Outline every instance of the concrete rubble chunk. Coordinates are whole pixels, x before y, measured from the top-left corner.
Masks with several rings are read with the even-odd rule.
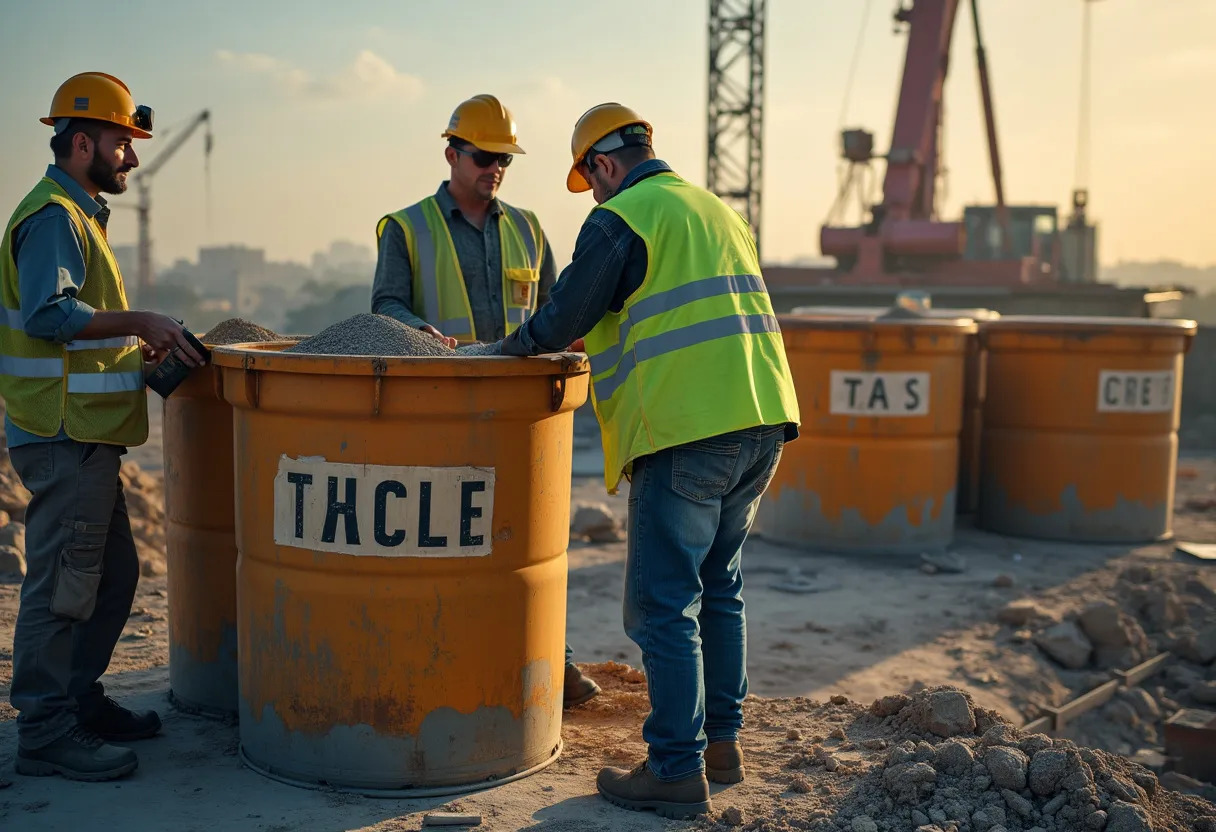
[[[1107,814],[1106,832],[1153,832],[1149,818],[1144,809],[1139,806],[1122,801],[1114,801],[1109,808]]]
[[[989,747],[984,755],[983,761],[997,787],[1018,792],[1026,786],[1028,759],[1024,753],[1018,749],[999,746]]]
[[[617,542],[624,539],[619,522],[609,507],[603,503],[579,503],[575,505],[571,522],[571,530],[574,535],[585,538],[592,542]]]
[[[1037,603],[1031,600],[1024,599],[1012,601],[1004,606],[998,613],[997,617],[1000,622],[1015,627],[1022,627],[1039,618],[1043,617],[1044,613]]]
[[[1092,645],[1084,633],[1077,624],[1071,621],[1064,621],[1047,629],[1035,637],[1035,643],[1052,658],[1069,669],[1080,669],[1087,666],[1092,652]]]
[[[976,727],[975,715],[965,695],[960,691],[935,691],[930,696],[928,702],[929,709],[927,726],[932,733],[946,738],[973,732]]]
[[[26,573],[26,564],[23,552],[12,545],[0,545],[0,577],[23,577]]]
[[[1179,640],[1175,645],[1173,649],[1180,657],[1194,663],[1204,665],[1210,664],[1216,661],[1216,625],[1212,625],[1193,635],[1188,635]]]

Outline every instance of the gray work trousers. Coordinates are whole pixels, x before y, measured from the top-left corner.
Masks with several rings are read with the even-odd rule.
[[[63,737],[76,723],[78,709],[93,710],[105,695],[100,681],[128,618],[139,578],[139,564],[119,475],[123,447],[67,440],[20,445],[9,450],[13,467],[32,497],[26,513],[26,547],[27,573],[23,583],[14,639],[11,703],[17,712],[19,746],[33,750]]]

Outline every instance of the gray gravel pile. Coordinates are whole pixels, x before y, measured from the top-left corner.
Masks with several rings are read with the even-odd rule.
[[[360,313],[325,329],[319,333],[285,349],[284,352],[329,355],[415,357],[423,356],[440,357],[454,357],[456,352],[423,332],[387,316],[370,313]]]
[[[879,699],[856,728],[899,740],[879,765],[871,769],[854,788],[834,818],[809,827],[814,830],[857,832],[949,832],[1154,832],[1190,830],[1216,832],[1216,815],[1209,804],[1162,789],[1155,774],[1129,760],[1041,734],[1024,736],[994,713],[976,707],[966,693],[952,688],[931,688],[910,696],[900,695]]]
[[[463,345],[456,348],[456,353],[460,355],[469,356],[498,356],[502,355],[499,341],[490,343],[480,343]]]
[[[273,331],[241,318],[233,318],[218,323],[200,338],[204,343],[216,345],[224,345],[240,343],[266,342],[280,340],[284,338]]]

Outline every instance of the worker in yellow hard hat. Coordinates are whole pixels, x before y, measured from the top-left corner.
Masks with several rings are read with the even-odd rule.
[[[419,328],[446,343],[498,340],[516,329],[546,297],[557,275],[551,250],[536,214],[498,199],[498,190],[515,155],[525,153],[518,143],[515,119],[498,98],[482,93],[459,104],[441,136],[449,141],[444,153],[451,174],[430,197],[380,219],[377,225],[378,259],[372,293],[372,310]]]
[[[684,180],[653,153],[653,126],[630,108],[610,102],[590,109],[577,121],[571,141],[572,162],[566,183],[569,192],[591,191],[597,204],[580,229],[572,259],[538,313],[497,346],[502,354],[520,356],[561,351],[582,338],[591,363],[593,402],[601,430],[607,488],[614,493],[623,475],[631,480],[624,608],[625,631],[641,650],[652,709],[642,730],[649,747],[648,760],[631,770],[604,768],[596,786],[609,801],[631,809],[654,809],[668,817],[689,817],[711,810],[707,780],[739,783],[745,771],[738,739],[747,684],[740,556],[759,502],[778,465],[784,443],[798,437],[799,409],[781,335],[763,279],[753,238],[743,218],[711,193]]]
[[[100,681],[128,618],[140,571],[119,473],[122,454],[145,441],[148,433],[145,364],[176,350],[190,367],[201,363],[178,321],[161,314],[129,310],[123,280],[106,237],[110,209],[101,194],[123,194],[129,172],[139,164],[133,141],[152,137],[153,110],[135,104],[127,86],[111,75],[87,71],[61,84],[42,122],[54,128],[50,144],[55,160],[11,214],[0,248],[3,317],[0,321],[0,393],[6,406],[5,429],[11,464],[32,496],[26,512],[26,569],[14,638],[10,702],[18,712],[16,772],[29,775],[59,775],[93,782],[124,776],[138,766],[133,750],[113,744],[154,736],[162,725],[155,711],[130,711],[106,696]]]
[[[508,109],[494,96],[481,93],[457,105],[442,136],[449,141],[444,153],[451,175],[432,196],[380,219],[377,226],[378,256],[371,301],[373,311],[421,329],[449,346],[472,341],[494,342],[515,331],[546,299],[557,275],[552,250],[535,213],[502,202],[496,195],[514,155],[525,153],[518,143],[516,123]],[[570,708],[584,703],[599,693],[599,686],[579,670],[567,645],[563,704]]]

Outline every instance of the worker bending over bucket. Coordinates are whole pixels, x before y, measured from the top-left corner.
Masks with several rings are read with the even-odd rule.
[[[123,194],[128,172],[139,165],[132,140],[152,137],[152,110],[135,104],[124,83],[104,73],[82,73],[60,85],[44,123],[52,126],[54,162],[12,213],[0,249],[4,315],[0,323],[0,392],[6,404],[5,428],[12,466],[32,496],[25,515],[27,567],[15,629],[10,701],[18,713],[17,773],[97,781],[126,775],[138,766],[134,750],[107,744],[152,737],[161,727],[155,711],[130,712],[105,695],[100,681],[129,616],[139,576],[139,563],[119,474],[122,454],[148,437],[145,363],[179,350],[190,367],[202,362],[175,319],[149,312],[129,311],[123,280],[105,235],[110,211],[101,193]]]
[[[642,728],[649,758],[632,770],[604,768],[597,777],[598,790],[611,802],[630,809],[654,809],[668,817],[687,817],[710,811],[708,779],[729,784],[743,780],[744,766],[738,741],[747,686],[741,555],[758,503],[778,464],[784,443],[795,439],[800,416],[783,344],[747,223],[713,194],[682,179],[652,153],[652,126],[629,108],[611,102],[588,110],[574,126],[569,191],[591,191],[597,203],[580,230],[573,257],[543,307],[500,345],[503,354],[523,356],[561,351],[582,337],[591,362],[593,400],[602,435],[606,486],[614,493],[622,475],[630,478],[628,549],[624,595],[624,628],[642,652],[652,709]]]
[[[449,346],[472,341],[495,342],[515,331],[547,298],[556,273],[552,251],[535,214],[500,201],[496,195],[514,154],[523,154],[513,116],[493,95],[480,94],[459,104],[442,136],[449,140],[444,154],[452,175],[430,197],[381,219],[377,226],[378,258],[371,300],[373,312],[383,314],[424,331]],[[563,705],[570,708],[584,703],[599,694],[599,686],[580,671],[566,646]]]

